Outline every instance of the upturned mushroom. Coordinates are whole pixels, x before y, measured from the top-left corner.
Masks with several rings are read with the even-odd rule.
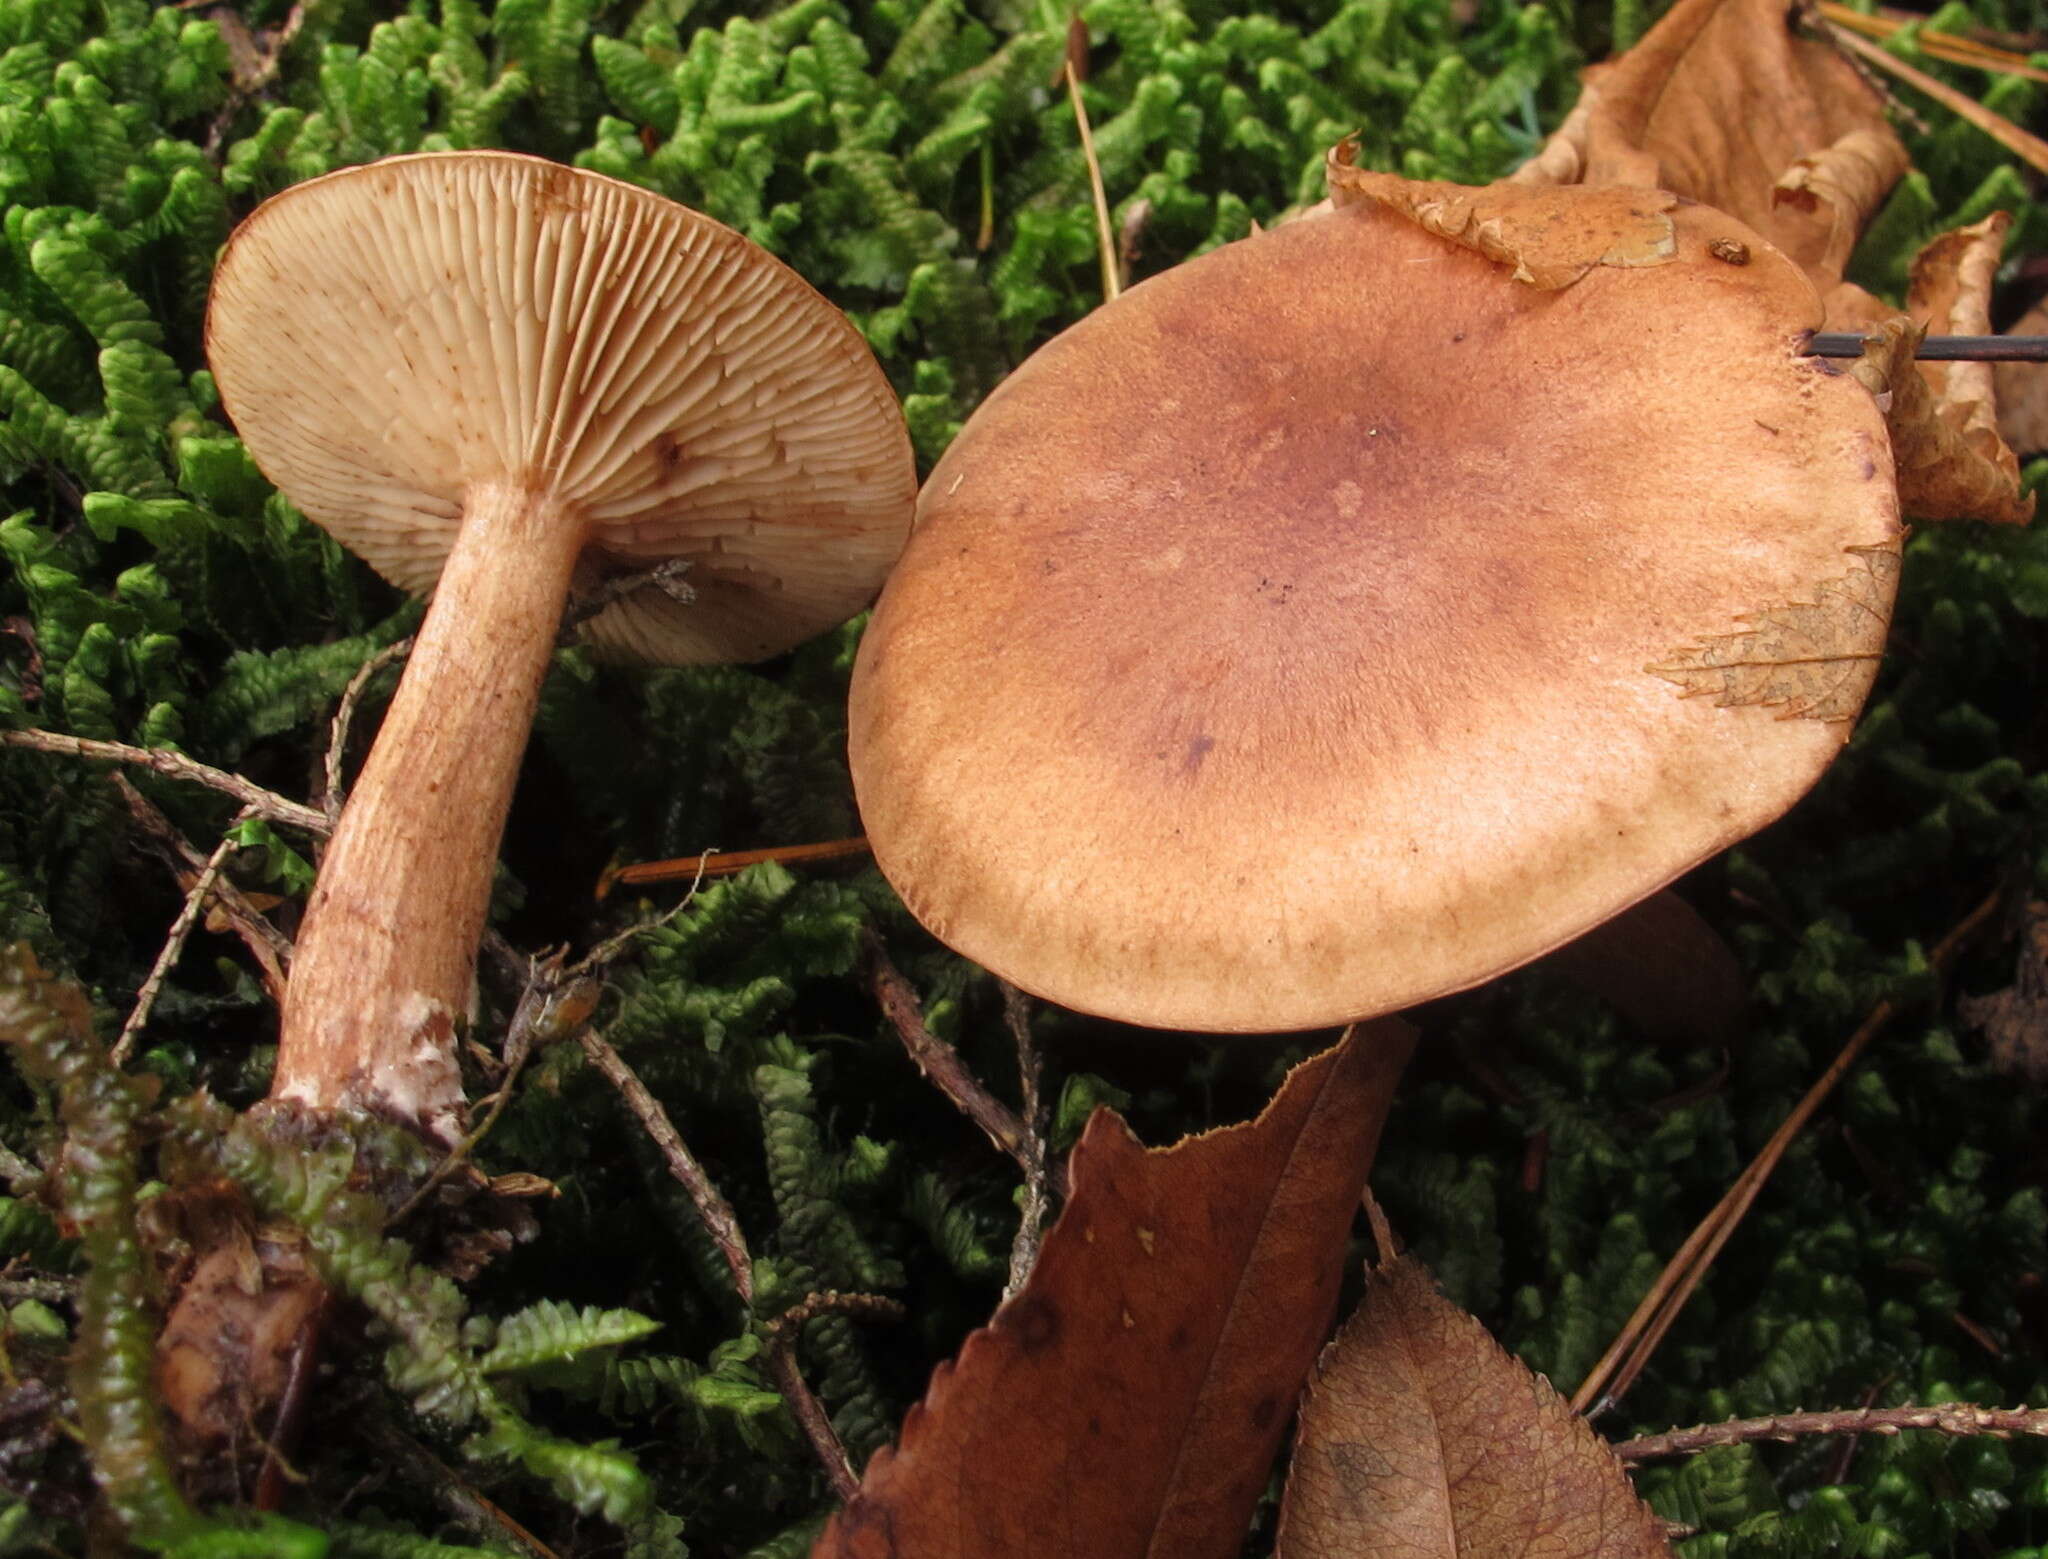
[[[1885,420],[1869,390],[1800,350],[1823,310],[1802,268],[1734,217],[1651,189],[1408,186],[1232,244],[1142,284],[1039,350],[972,417],[923,489],[916,532],[878,607],[855,668],[850,729],[855,789],[878,862],[913,912],[944,941],[1028,990],[1070,1007],[1143,1024],[1220,1031],[1284,1031],[1365,1017],[1486,980],[1570,940],[1781,813],[1838,753],[1873,679],[1894,592],[1901,532]]]
[[[853,325],[786,266],[720,224],[632,185],[503,152],[395,158],[308,182],[269,200],[235,232],[213,282],[206,346],[225,404],[261,468],[295,504],[400,586],[434,593],[409,664],[322,863],[290,972],[273,1098],[374,1111],[446,1143],[459,1134],[462,1091],[452,1038],[467,1004],[499,840],[535,706],[571,589],[683,558],[695,599],[686,605],[652,588],[625,595],[584,626],[599,647],[661,662],[757,659],[788,647],[865,606],[906,537],[916,479],[892,390]]]

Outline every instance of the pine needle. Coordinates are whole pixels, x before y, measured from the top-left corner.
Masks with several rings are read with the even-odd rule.
[[[1829,22],[1828,34],[1844,49],[1919,90],[1984,132],[2037,170],[2048,174],[2048,143],[2026,131],[1962,93],[1906,63],[1869,40],[1843,26]]]
[[[1914,37],[1920,50],[1931,57],[1974,68],[2048,82],[2048,71],[2034,66],[2026,56],[1951,33],[1922,28]],[[1854,30],[1881,42],[1901,31],[1908,23],[1886,17],[1857,12],[1838,0],[1820,0],[1819,11],[1829,23]]]
[[[1077,13],[1070,22],[1066,57],[1062,72],[1077,126],[1084,158],[1089,175],[1095,216],[1104,303],[1115,301],[1122,289],[1116,247],[1104,183],[1094,146],[1091,125],[1080,89],[1087,48],[1086,24]]]
[[[1583,1380],[1572,1398],[1572,1409],[1583,1414],[1610,1406],[1632,1385],[1748,1211],[1791,1144],[1871,1042],[1897,1014],[1900,1004],[1889,999],[1879,1002],[1761,1150],[1669,1262],[1603,1356]],[[1995,889],[1950,930],[1929,954],[1929,965],[1938,972],[1946,967],[1970,938],[1994,916],[2002,897]]]

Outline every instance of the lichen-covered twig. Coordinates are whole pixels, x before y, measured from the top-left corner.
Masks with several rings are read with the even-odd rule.
[[[239,848],[230,827],[199,872],[187,894],[147,977],[138,991],[136,1001],[110,1054],[116,1068],[125,1066],[146,1023],[171,968],[175,965],[229,857]],[[237,825],[255,814],[245,807],[235,820]]]
[[[1616,1403],[1639,1375],[1794,1140],[1866,1048],[1900,1011],[1901,1002],[1888,998],[1878,1003],[1766,1144],[1672,1258],[1601,1359],[1581,1383],[1571,1402],[1574,1410],[1592,1417]],[[1992,917],[2001,902],[2001,891],[1993,890],[1959,921],[1928,954],[1929,966],[1938,973],[1946,969],[1959,951]]]
[[[0,745],[86,760],[110,762],[148,768],[167,777],[198,783],[236,799],[263,819],[324,836],[331,827],[326,817],[317,810],[276,795],[241,776],[209,766],[168,749],[144,748],[30,728],[0,731]]]
[[[1037,1259],[1052,1195],[1053,1168],[1048,1162],[1046,1150],[1047,1105],[1042,1093],[1042,1059],[1031,1032],[1029,998],[1014,986],[1002,982],[1006,1022],[1018,1056],[1023,1132],[1019,1161],[1025,1171],[1019,1226],[1012,1244],[1008,1275],[1003,1297],[1007,1300],[1021,1290]]]
[[[362,663],[345,688],[332,721],[330,738],[325,758],[322,802],[324,814],[330,827],[339,819],[345,798],[345,787],[342,772],[353,719],[370,682],[378,672],[404,658],[413,649],[414,637],[409,635],[383,648]]]
[[[1953,1435],[2048,1436],[2048,1409],[1990,1408],[1954,1402],[1933,1405],[1804,1412],[1725,1422],[1635,1438],[1613,1446],[1617,1457],[1630,1464],[1696,1453],[1714,1447],[1773,1440],[1852,1434],[1896,1435],[1906,1430],[1933,1430]]]

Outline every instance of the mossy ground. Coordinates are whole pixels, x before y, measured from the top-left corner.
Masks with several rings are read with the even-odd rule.
[[[141,0],[0,0],[0,473],[13,517],[0,524],[0,695],[8,722],[183,750],[300,798],[313,786],[334,701],[364,658],[408,629],[413,610],[273,496],[221,419],[197,346],[213,252],[263,194],[342,164],[419,148],[510,145],[635,179],[712,213],[777,251],[855,316],[898,386],[926,461],[1006,368],[1097,300],[1087,181],[1056,69],[1069,13],[1051,0],[800,0],[780,8],[702,0],[418,0],[408,7],[316,0],[269,73],[282,6],[155,10]],[[2036,1093],[1990,1071],[1953,998],[2009,979],[2011,946],[1991,935],[1942,987],[1920,953],[1995,885],[2020,899],[2047,886],[2048,740],[2040,697],[2048,547],[2038,534],[1945,526],[1914,537],[1887,671],[1852,748],[1795,815],[1687,885],[1741,951],[1756,1004],[1750,1041],[1732,1055],[1659,1050],[1540,972],[1438,1009],[1377,1177],[1395,1219],[1461,1299],[1563,1385],[1585,1371],[1661,1264],[1873,1004],[1890,995],[1905,1011],[1802,1140],[1608,1431],[1874,1400],[2048,1404],[2048,1135]],[[419,1435],[556,1551],[798,1555],[828,1493],[760,1370],[759,1323],[818,1287],[891,1294],[909,1305],[898,1325],[816,1324],[805,1358],[856,1454],[869,1453],[1002,1286],[1015,1176],[910,1069],[856,972],[861,929],[876,928],[925,991],[934,1025],[1001,1089],[1012,1085],[997,993],[915,930],[874,875],[760,869],[709,890],[626,967],[599,1018],[734,1202],[758,1259],[756,1316],[743,1316],[695,1215],[572,1047],[542,1053],[480,1158],[554,1182],[536,1237],[467,1286],[469,1310],[590,1343],[552,1304],[634,1310],[661,1323],[653,1338],[506,1375],[505,1396],[557,1442],[616,1441],[644,1470],[646,1501],[625,1528],[578,1514],[526,1462],[460,1454],[378,1385],[375,1347],[338,1357],[286,1510],[348,1552],[433,1555],[429,1540],[489,1544],[363,1425]],[[1641,32],[1638,0],[1297,0],[1245,15],[1208,0],[1092,0],[1089,102],[1104,179],[1121,220],[1142,201],[1140,276],[1315,196],[1325,145],[1358,128],[1375,165],[1476,182],[1505,171],[1571,103],[1577,66]],[[832,837],[855,826],[841,752],[852,626],[766,667],[632,674],[559,657],[508,839],[498,925],[521,948],[591,940],[640,908],[590,896],[606,861]],[[2014,1553],[2048,1539],[2048,1458],[2036,1447],[1912,1437],[1713,1453],[1641,1480],[1664,1513],[1697,1529],[1688,1555]],[[0,753],[0,930],[85,987],[111,1035],[163,942],[181,893],[96,765]],[[1042,1013],[1065,1139],[1090,1100],[1118,1093],[1150,1141],[1253,1112],[1297,1048],[1190,1046]],[[167,985],[137,1064],[175,1097],[201,1083],[237,1106],[262,1094],[273,1017],[234,941],[202,930]],[[1859,279],[1894,290],[1920,238],[2000,205],[2016,210],[2015,265],[2048,246],[2028,181],[1979,133],[1930,110],[1916,165],[1858,256]],[[1,1551],[84,1546],[77,1456],[10,1417],[0,1427]],[[27,1198],[0,1202],[0,1250],[26,1274],[66,1273],[79,1258]],[[256,826],[229,871],[247,889],[291,896],[307,882],[306,840]],[[133,781],[204,854],[235,810],[212,792],[138,773]],[[68,1312],[24,1299],[6,1338],[22,1380],[49,1374]],[[12,1079],[0,1099],[0,1138],[33,1158],[56,1140],[47,1097]],[[2039,0],[1984,0],[1936,25],[2041,29]],[[2036,87],[1954,80],[2024,122]],[[486,986],[498,1024],[515,993]]]

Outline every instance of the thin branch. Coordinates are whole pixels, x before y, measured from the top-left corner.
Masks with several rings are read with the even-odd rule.
[[[281,1002],[293,946],[228,878],[219,878],[212,893],[230,919],[243,942],[262,967],[268,991],[274,1001]],[[118,773],[112,781],[133,816],[181,880],[190,873],[203,872],[207,860],[174,828],[165,815]]]
[[[87,760],[112,762],[147,768],[168,777],[201,784],[234,798],[263,819],[323,836],[331,830],[323,813],[270,792],[239,775],[217,769],[170,750],[141,748],[31,728],[0,731],[0,745]]]
[[[0,1300],[9,1304],[30,1300],[45,1304],[69,1304],[75,1300],[79,1284],[77,1279],[37,1277],[0,1277]]]
[[[504,1543],[526,1559],[559,1559],[551,1548],[467,1482],[411,1435],[375,1416],[356,1417],[373,1449],[427,1492],[455,1522],[486,1543]]]
[[[571,1037],[583,1029],[602,995],[602,982],[564,967],[565,953],[557,951],[530,961],[528,980],[510,1022],[502,1048],[504,1070],[483,1119],[456,1144],[390,1219],[395,1226],[409,1216],[472,1155],[475,1148],[488,1136],[512,1098],[518,1078],[533,1052]]]
[[[344,690],[331,724],[331,734],[325,758],[323,808],[330,827],[339,819],[345,798],[342,770],[354,716],[372,678],[379,672],[410,654],[416,636],[408,635],[383,648],[362,663]]]
[[[1581,1383],[1571,1402],[1574,1410],[1593,1417],[1618,1401],[1639,1375],[1776,1168],[1786,1150],[1875,1037],[1898,1015],[1901,1003],[1889,998],[1879,1002],[1825,1071],[1667,1265],[1602,1358]],[[1994,916],[2003,895],[1995,889],[1958,922],[1929,953],[1929,964],[1937,973],[1945,970],[1968,940]]]
[[[2048,1436],[2048,1409],[1984,1408],[1962,1402],[1933,1405],[1806,1412],[1727,1422],[1632,1439],[1613,1446],[1617,1457],[1631,1465],[1666,1457],[1696,1454],[1709,1448],[1768,1440],[1788,1441],[1809,1436],[1872,1434],[1890,1437],[1906,1430],[1933,1430],[1952,1435]]]
[[[736,1291],[750,1314],[754,1297],[751,1258],[734,1210],[682,1140],[666,1112],[624,1060],[596,1031],[586,1025],[576,1037],[584,1053],[613,1085],[663,1157],[673,1177],[683,1186],[731,1272]],[[823,1406],[804,1379],[793,1349],[793,1338],[780,1335],[770,1323],[765,1358],[770,1377],[805,1436],[839,1499],[848,1501],[858,1489],[858,1478]]]
[[[881,1296],[825,1291],[811,1294],[764,1327],[767,1367],[819,1458],[838,1498],[844,1503],[858,1492],[859,1478],[824,1409],[803,1380],[795,1353],[795,1344],[805,1323],[833,1313],[871,1320],[901,1320],[906,1312],[900,1303]]]
[[[1027,1140],[1029,1134],[1023,1121],[974,1077],[952,1046],[931,1032],[924,1020],[916,991],[889,960],[879,939],[870,931],[862,934],[870,984],[884,1013],[919,1071],[986,1135],[997,1148],[1017,1162],[1028,1178],[1033,1170]]]
[[[586,1025],[576,1037],[586,1056],[610,1081],[661,1154],[673,1177],[683,1186],[731,1272],[737,1294],[751,1312],[754,1291],[751,1259],[741,1227],[731,1206],[681,1138],[664,1109],[619,1054],[593,1029]]]
[[[711,851],[695,856],[639,863],[608,869],[600,878],[594,897],[601,901],[618,885],[635,885],[691,877],[696,880],[731,875],[759,863],[770,862],[797,865],[859,857],[871,853],[866,836],[853,836],[834,840],[743,851]]]
[[[149,973],[138,992],[136,1001],[110,1053],[110,1060],[117,1069],[125,1066],[147,1022],[166,978],[180,956],[193,929],[228,860],[239,848],[231,829],[254,814],[246,807],[207,859],[188,892]]]
[[[1047,1104],[1042,1095],[1042,1059],[1031,1031],[1029,997],[1007,982],[1001,982],[1006,1023],[1018,1056],[1021,1111],[1024,1132],[1019,1160],[1024,1169],[1023,1198],[1018,1229],[1013,1241],[1004,1296],[1005,1301],[1020,1291],[1035,1264],[1044,1234],[1044,1225],[1051,1201],[1050,1173],[1046,1151]]]

